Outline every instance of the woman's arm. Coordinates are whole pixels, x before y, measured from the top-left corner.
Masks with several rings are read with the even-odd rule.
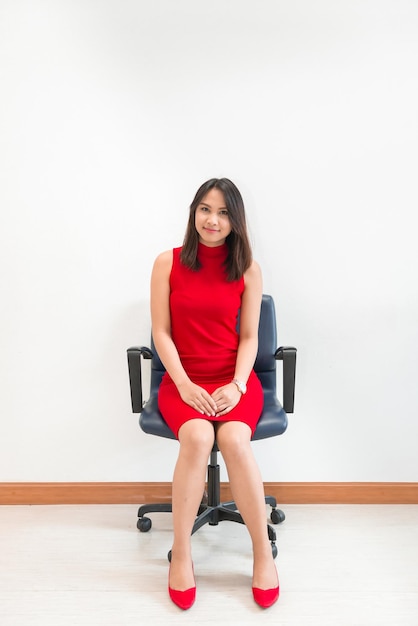
[[[171,335],[171,321],[169,301],[170,291],[170,276],[173,260],[173,251],[168,251],[159,255],[154,264],[151,277],[151,312],[152,332],[155,346],[159,356],[167,371],[177,388],[183,401],[203,414],[214,415],[216,408],[215,402],[205,390],[191,381],[183,367],[178,352]]]
[[[241,301],[240,322],[240,336],[234,375],[234,379],[246,384],[256,359],[258,347],[258,331],[262,294],[262,280],[261,271],[258,264],[254,261],[244,276],[245,286]],[[216,389],[212,396],[218,407],[217,415],[227,415],[229,411],[237,405],[241,397],[241,393],[236,384],[233,382]]]
[[[173,255],[172,251],[167,251],[159,255],[155,261],[152,272],[151,279],[151,317],[152,331],[154,343],[161,360],[173,381],[177,385],[187,380],[187,375],[181,363],[177,350],[171,337],[171,323],[169,303],[170,289],[169,280],[173,259]]]
[[[258,345],[258,331],[261,305],[262,295],[262,279],[260,267],[254,260],[253,263],[244,275],[245,287],[242,298],[240,317],[240,338],[235,369],[234,378],[245,383],[246,383],[253,367],[257,355]]]

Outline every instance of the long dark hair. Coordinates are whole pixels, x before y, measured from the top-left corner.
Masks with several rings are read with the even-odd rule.
[[[225,264],[228,281],[239,280],[252,263],[252,253],[247,230],[244,205],[242,197],[238,189],[232,181],[226,178],[212,178],[201,185],[196,194],[190,206],[189,218],[180,258],[185,266],[196,271],[201,267],[197,257],[199,236],[195,226],[195,213],[204,196],[212,189],[217,189],[223,193],[232,231],[225,240],[228,247],[228,254]]]

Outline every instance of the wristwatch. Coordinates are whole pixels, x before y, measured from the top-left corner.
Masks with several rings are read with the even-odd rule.
[[[237,379],[233,379],[233,381],[232,381],[237,387],[241,394],[243,395],[245,394],[247,390],[247,386],[246,385],[244,382]]]

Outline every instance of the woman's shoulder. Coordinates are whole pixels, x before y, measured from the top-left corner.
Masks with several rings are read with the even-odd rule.
[[[172,249],[161,252],[157,257],[154,262],[154,270],[159,272],[170,271],[173,263],[173,259],[174,253]]]
[[[246,288],[250,287],[259,290],[262,284],[262,276],[261,269],[258,263],[253,259],[249,268],[245,271],[244,276],[244,283]]]
[[[257,261],[253,259],[248,269],[245,271],[244,276],[247,278],[253,278],[260,277],[261,275],[261,270],[260,266]]]

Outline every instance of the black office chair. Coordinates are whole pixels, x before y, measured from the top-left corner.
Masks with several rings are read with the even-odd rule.
[[[280,435],[287,429],[287,413],[293,413],[294,401],[296,358],[296,347],[281,347],[276,349],[276,322],[274,302],[271,296],[263,294],[258,336],[259,344],[254,369],[262,384],[264,395],[264,408],[252,440],[258,440]],[[127,349],[132,407],[133,413],[140,413],[140,427],[145,433],[167,438],[176,439],[159,412],[158,405],[158,389],[165,370],[155,349],[151,337],[151,349],[147,347],[134,347]],[[234,502],[220,503],[220,470],[217,460],[218,449],[215,441],[210,457],[207,480],[207,496],[202,499],[192,531],[192,535],[205,524],[215,525],[224,520],[233,521],[243,524],[244,522]],[[139,506],[137,528],[142,532],[148,532],[152,525],[151,519],[144,515],[148,512],[172,512],[172,503],[153,503]],[[151,359],[150,398],[143,404],[141,367],[141,356],[145,359]],[[276,397],[276,360],[283,360],[283,408]],[[277,508],[276,499],[272,496],[266,496],[264,501],[272,507],[270,518],[273,524],[281,523],[285,518],[284,512]],[[277,556],[276,534],[273,528],[267,523],[267,530],[274,558]],[[171,561],[171,550],[168,557]]]

